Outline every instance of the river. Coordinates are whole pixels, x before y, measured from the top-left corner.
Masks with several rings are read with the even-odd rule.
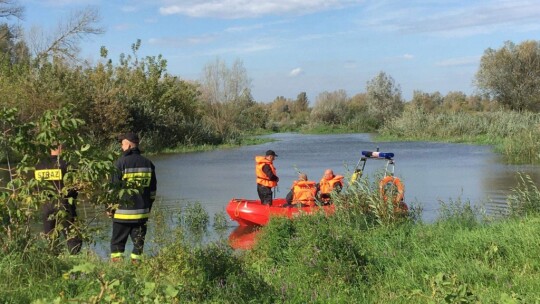
[[[505,207],[505,200],[511,189],[517,185],[516,172],[522,172],[528,174],[536,181],[540,180],[539,166],[531,165],[509,165],[502,163],[500,157],[492,151],[490,146],[428,142],[375,142],[371,134],[309,135],[287,133],[267,135],[275,141],[259,145],[204,152],[154,155],[149,158],[155,163],[158,182],[158,202],[155,206],[173,215],[189,202],[200,202],[212,219],[216,213],[223,212],[226,205],[231,198],[257,198],[254,171],[254,156],[263,154],[268,148],[273,150],[279,155],[274,162],[280,180],[277,196],[284,197],[299,171],[305,172],[311,180],[319,181],[325,169],[330,168],[337,174],[349,176],[360,158],[363,150],[390,152],[395,154],[395,175],[401,178],[405,186],[405,202],[423,207],[423,219],[428,222],[436,219],[440,201],[448,202],[452,200],[470,201],[474,205],[484,205],[492,214]],[[373,177],[384,168],[384,161],[367,160],[364,178]],[[106,241],[99,246],[103,252],[107,251]],[[230,230],[235,229],[236,223],[230,222]],[[105,220],[100,222],[109,223]]]
[[[276,141],[260,145],[207,152],[153,156],[158,178],[159,194],[164,206],[175,208],[186,202],[200,201],[211,215],[224,210],[225,205],[232,198],[257,198],[254,174],[254,157],[272,148],[278,155],[274,162],[280,180],[277,196],[284,197],[299,171],[305,172],[311,180],[319,181],[325,169],[330,168],[337,174],[349,176],[361,156],[361,150],[393,152],[395,156],[395,173],[405,184],[405,202],[423,206],[423,220],[430,221],[436,219],[440,201],[448,202],[452,200],[470,201],[474,205],[484,204],[489,209],[494,210],[505,204],[505,200],[511,189],[517,185],[516,172],[523,172],[530,175],[535,181],[540,178],[539,166],[527,165],[507,165],[502,163],[499,156],[493,152],[490,146],[428,142],[375,142],[371,134],[311,135],[281,133],[267,136]],[[369,178],[384,168],[384,162],[368,160],[365,170],[365,176]]]

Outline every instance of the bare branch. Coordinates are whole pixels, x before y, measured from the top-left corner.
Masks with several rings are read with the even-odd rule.
[[[104,30],[100,27],[96,26],[100,19],[99,12],[96,8],[86,8],[86,9],[72,13],[66,22],[58,25],[57,31],[47,45],[47,47],[36,53],[38,57],[46,58],[51,56],[55,56],[70,59],[75,59],[79,51],[79,44],[83,39],[89,35],[95,35],[104,33]]]
[[[0,0],[0,18],[6,18],[15,17],[19,19],[22,19],[24,11],[24,8],[21,6],[16,4],[16,1],[10,0]]]

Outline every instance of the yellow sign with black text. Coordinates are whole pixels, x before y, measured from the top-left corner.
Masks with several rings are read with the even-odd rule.
[[[48,180],[55,181],[62,180],[62,173],[61,169],[45,169],[41,170],[36,170],[35,173],[35,178],[38,180]]]

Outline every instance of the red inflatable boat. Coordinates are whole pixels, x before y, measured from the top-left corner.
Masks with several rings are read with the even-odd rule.
[[[264,205],[258,200],[241,199],[233,198],[227,205],[226,210],[232,220],[237,221],[240,226],[250,226],[254,225],[263,226],[267,224],[271,216],[281,216],[291,218],[303,214],[309,214],[323,210],[327,214],[332,214],[335,210],[335,205],[330,205],[309,207],[282,207],[286,203],[285,198],[277,198],[273,200],[272,206]]]

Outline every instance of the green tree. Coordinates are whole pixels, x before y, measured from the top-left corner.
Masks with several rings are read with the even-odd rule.
[[[25,43],[21,38],[19,33],[17,33],[21,31],[17,28],[9,25],[6,23],[0,25],[0,61],[11,65],[12,64],[23,62],[28,62],[30,57],[28,48]]]
[[[431,94],[416,90],[413,93],[413,97],[411,101],[411,105],[428,113],[432,113],[438,111],[440,107],[443,102],[443,98],[441,94],[437,92]]]
[[[441,106],[446,110],[453,112],[464,111],[478,111],[482,109],[479,107],[473,103],[469,103],[474,99],[469,98],[462,92],[449,92],[444,98]]]
[[[72,109],[66,107],[53,111],[45,111],[41,116],[30,122],[23,122],[18,119],[17,110],[13,108],[0,108],[0,148],[5,156],[5,161],[8,165],[9,180],[0,186],[0,218],[2,222],[0,229],[0,250],[5,253],[15,251],[23,253],[33,247],[40,244],[36,242],[37,234],[32,232],[31,226],[35,221],[40,209],[44,202],[56,202],[60,204],[66,195],[68,190],[75,188],[79,190],[79,199],[104,208],[107,204],[117,201],[120,196],[118,191],[109,188],[109,176],[115,170],[112,162],[114,155],[105,153],[101,150],[88,144],[86,139],[79,135],[78,131],[85,122],[72,116]],[[33,171],[38,161],[48,156],[51,148],[57,147],[58,143],[62,143],[66,147],[60,157],[69,163],[68,172],[63,178],[65,186],[62,193],[58,192],[50,182],[37,180],[34,176]],[[15,154],[21,159],[14,163],[12,158]],[[85,226],[81,219],[80,228]]]
[[[374,118],[381,122],[381,124],[389,118],[401,115],[404,106],[400,87],[396,85],[394,79],[381,71],[375,78],[367,82],[367,97],[368,113]]]
[[[510,109],[519,111],[523,110],[540,111],[540,41],[525,41],[518,45],[507,40],[502,48],[497,50],[490,48],[485,51],[481,59],[480,66],[476,76],[476,83],[479,89],[506,107]]]
[[[306,111],[310,110],[309,109],[309,101],[306,92],[302,92],[300,93],[299,93],[295,101],[294,100],[292,111],[294,114]]]
[[[367,93],[360,93],[353,96],[350,101],[347,105],[347,110],[346,123],[348,126],[348,128],[357,132],[373,132],[377,130],[379,123],[376,119],[370,116],[368,110],[367,97]]]
[[[251,91],[251,82],[241,60],[236,60],[230,67],[218,57],[215,61],[206,65],[203,70],[203,76],[200,82],[201,97],[205,104],[207,121],[218,133],[223,139],[237,137],[242,128],[237,124],[242,121],[242,125],[255,125],[254,123],[246,122],[245,117],[241,117],[242,111],[238,111],[238,106],[246,106],[251,107],[256,104],[252,102]]]
[[[315,121],[321,122],[327,124],[341,124],[345,122],[347,115],[347,106],[349,102],[349,98],[345,90],[338,90],[333,92],[324,92],[319,94],[316,99],[315,104],[311,113],[311,118]]]
[[[241,131],[251,131],[259,129],[264,129],[267,121],[268,120],[266,110],[261,106],[256,103],[252,96],[250,91],[246,88],[242,94],[236,100],[231,102],[229,106],[234,114],[234,123],[237,128]]]
[[[154,149],[174,147],[180,143],[202,143],[209,139],[206,133],[206,129],[202,124],[201,104],[199,99],[200,95],[196,85],[182,80],[166,72],[167,62],[161,55],[139,58],[137,53],[140,47],[140,39],[132,45],[132,55],[121,54],[119,64],[115,67],[109,60],[104,64],[99,64],[98,68],[86,70],[87,87],[86,98],[90,108],[85,112],[91,114],[87,117],[93,124],[92,129],[99,133],[99,138],[107,138],[128,130],[140,133],[144,138],[145,145]]]
[[[7,76],[0,81],[0,105],[7,107],[15,106],[19,109],[18,114],[26,122],[34,120],[45,110],[52,109],[57,109],[68,104],[81,95],[77,92],[85,90],[73,90],[73,77],[77,75],[78,67],[68,64],[76,58],[79,43],[86,35],[102,33],[95,24],[98,20],[98,11],[93,9],[87,9],[75,13],[62,24],[56,34],[47,39],[43,39],[31,35],[26,37],[26,42],[22,41],[19,34],[14,32],[11,27],[3,27],[0,31],[4,36],[0,42],[4,57],[2,71],[3,76]],[[13,1],[0,1],[0,17],[9,16],[17,16],[22,13],[22,8],[15,5]],[[81,84],[77,89],[83,89],[85,84]],[[32,55],[27,45],[31,47],[33,51]]]

